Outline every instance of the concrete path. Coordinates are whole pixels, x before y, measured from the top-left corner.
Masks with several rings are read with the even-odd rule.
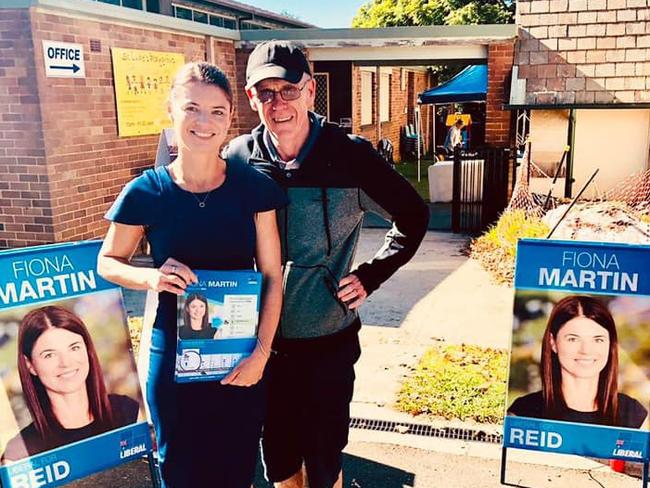
[[[356,367],[357,378],[352,407],[353,416],[368,418],[413,420],[408,416],[398,414],[391,407],[403,378],[427,349],[437,342],[474,344],[488,347],[509,348],[512,317],[512,289],[492,284],[488,274],[474,261],[467,258],[462,252],[467,242],[467,237],[449,233],[429,231],[416,256],[370,297],[360,312],[364,326],[361,331],[362,355]],[[362,262],[372,257],[383,241],[384,230],[366,229],[361,236],[357,261]]]
[[[496,488],[502,486],[499,481],[499,463],[496,457],[476,456],[471,449],[467,453],[444,452],[387,442],[383,439],[357,440],[353,430],[351,441],[344,453],[344,488]],[[577,467],[573,469],[552,470],[545,466],[527,464],[515,461],[508,463],[507,482],[514,486],[537,488],[638,488],[640,480],[624,475],[613,473],[607,466]],[[136,461],[67,485],[72,488],[152,488],[148,466],[145,461]],[[258,465],[255,479],[254,488],[271,488],[271,484],[264,480],[262,466]]]

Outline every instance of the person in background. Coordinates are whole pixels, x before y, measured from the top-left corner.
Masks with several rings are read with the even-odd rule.
[[[461,145],[463,140],[462,135],[463,121],[459,118],[449,129],[444,143],[444,147],[447,152],[449,156],[453,156],[454,148],[459,145]]]

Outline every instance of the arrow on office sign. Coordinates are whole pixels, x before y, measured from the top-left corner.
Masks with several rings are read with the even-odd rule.
[[[51,69],[68,70],[73,70],[73,73],[75,73],[80,70],[80,67],[75,64],[71,65],[73,66],[50,66]]]

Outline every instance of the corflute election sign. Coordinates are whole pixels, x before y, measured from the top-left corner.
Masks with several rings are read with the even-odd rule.
[[[514,311],[507,407],[504,425],[504,447],[640,462],[648,461],[648,413],[650,400],[650,246],[538,240],[521,240],[517,252]]]
[[[3,488],[46,488],[58,486],[151,453],[151,440],[148,426],[144,420],[144,409],[120,289],[104,280],[95,271],[100,242],[35,247],[0,252],[0,428],[0,482]]]
[[[215,271],[197,270],[198,283],[188,286],[184,295],[178,297],[177,356],[175,378],[177,382],[211,381],[223,378],[243,359],[249,356],[256,346],[262,284],[262,274],[254,271]]]

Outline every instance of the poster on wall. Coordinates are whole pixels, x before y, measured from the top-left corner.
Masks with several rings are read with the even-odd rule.
[[[538,240],[522,240],[518,245],[515,284],[514,314],[506,417],[504,424],[504,447],[589,456],[597,458],[642,462],[648,459],[648,413],[650,406],[650,246]]]
[[[118,133],[120,137],[157,134],[163,129],[171,126],[167,111],[166,104],[171,83],[176,72],[185,63],[183,54],[168,52],[162,52],[117,48],[111,49],[118,122]]]
[[[151,453],[151,437],[144,410],[120,288],[102,279],[95,271],[100,242],[33,247],[0,252],[0,482],[3,488],[55,487],[142,457]]]

